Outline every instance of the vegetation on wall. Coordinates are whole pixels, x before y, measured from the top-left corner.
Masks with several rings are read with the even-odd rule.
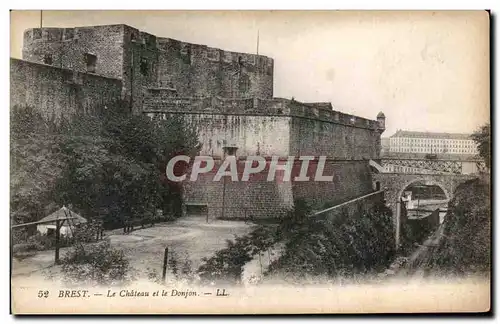
[[[122,103],[105,108],[99,116],[76,116],[70,120],[47,120],[38,112],[28,107],[16,107],[11,114],[11,218],[14,223],[23,223],[38,220],[63,205],[72,204],[74,210],[86,218],[98,218],[103,220],[105,228],[121,227],[125,221],[153,217],[157,209],[166,209],[169,214],[180,214],[180,188],[174,183],[167,182],[164,175],[166,164],[170,157],[177,154],[194,155],[198,146],[196,134],[180,119],[173,117],[165,120],[153,119],[143,115],[133,115],[121,113]]]
[[[99,285],[105,286],[120,285],[134,280],[134,272],[124,255],[123,251],[111,247],[110,242],[106,240],[95,244],[87,245],[75,245],[73,249],[67,253],[61,261],[62,279],[65,284],[76,285],[94,286]]]
[[[479,155],[485,162],[487,168],[489,169],[491,165],[491,126],[489,123],[480,127],[477,131],[472,134],[472,138],[478,146]]]
[[[491,205],[490,182],[483,179],[474,179],[461,184],[456,190],[454,194],[454,198],[449,202],[448,211],[444,221],[444,235],[442,244],[433,256],[431,263],[431,267],[435,270],[446,273],[458,274],[477,273],[489,272],[491,263]]]
[[[302,218],[300,222],[293,221],[293,225],[288,225],[283,237],[286,243],[284,252],[281,257],[272,263],[269,268],[268,274],[277,274],[283,277],[291,277],[298,278],[307,276],[347,277],[385,267],[390,261],[394,253],[392,221],[391,211],[381,203],[367,212],[363,212],[351,217],[339,217],[337,222],[317,220],[313,218]]]
[[[269,225],[261,225],[249,234],[241,237],[236,237],[234,241],[227,239],[227,248],[217,251],[213,257],[203,259],[203,264],[199,267],[197,272],[201,282],[205,284],[210,283],[228,283],[235,284],[240,283],[244,265],[248,262],[252,260],[253,256],[265,250],[277,242],[279,237],[276,230],[275,226]]]
[[[392,215],[390,210],[381,203],[375,206],[367,212],[361,212],[354,217],[347,217],[343,215],[333,222],[318,220],[310,217],[311,207],[302,200],[297,200],[287,216],[282,218],[279,224],[260,226],[247,236],[239,237],[233,241],[229,241],[226,248],[217,252],[212,258],[203,260],[206,262],[197,270],[200,277],[204,282],[221,282],[240,283],[241,277],[244,265],[260,252],[265,251],[278,242],[285,242],[284,254],[270,265],[266,275],[277,274],[281,277],[292,277],[296,279],[306,276],[345,277],[370,271],[385,268],[392,259],[394,251]]]

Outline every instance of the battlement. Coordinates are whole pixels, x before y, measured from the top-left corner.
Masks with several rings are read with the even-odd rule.
[[[190,43],[170,38],[160,37],[123,24],[115,25],[91,26],[68,28],[34,28],[26,30],[24,34],[23,55],[24,60],[115,78],[123,80],[123,99],[132,101],[133,111],[139,113],[142,99],[141,89],[167,86],[176,90],[179,96],[217,96],[235,98],[253,96],[265,98],[273,98],[273,76],[274,62],[272,58],[261,55],[228,51],[199,44]]]
[[[136,111],[162,113],[166,112],[181,113],[244,115],[291,116],[330,122],[355,127],[376,130],[385,129],[381,120],[371,120],[333,110],[332,105],[327,102],[303,103],[293,100],[272,97],[274,60],[262,55],[233,52],[198,44],[189,43],[174,39],[156,36],[123,24],[116,25],[91,26],[68,28],[34,28],[26,30],[24,37],[24,49],[28,60],[77,71],[91,73],[122,80],[123,84],[122,95],[126,98],[133,98]]]
[[[73,41],[85,36],[92,36],[99,33],[103,34],[107,32],[122,32],[125,25],[105,25],[101,26],[88,26],[68,28],[45,27],[41,28],[31,28],[24,31],[24,45],[30,44],[34,42],[54,42]]]
[[[111,32],[122,33],[124,37],[122,42],[127,43],[129,42],[140,46],[144,49],[167,52],[172,52],[176,53],[180,56],[185,55],[194,56],[210,62],[219,62],[227,64],[240,64],[245,65],[253,70],[261,70],[272,76],[273,64],[273,59],[267,56],[236,52],[210,47],[206,45],[190,43],[171,38],[159,37],[155,35],[141,31],[129,25],[115,25],[89,26],[67,28],[57,28],[53,27],[35,28],[31,28],[24,31],[24,46],[31,46],[37,43],[46,43],[69,42],[84,38],[88,40],[95,37],[96,41],[100,38]]]
[[[271,75],[273,74],[273,68],[274,62],[272,58],[266,56],[253,54],[229,51],[204,45],[189,43],[169,38],[157,38],[157,47],[159,51],[174,53],[178,56],[189,56],[197,58],[210,63],[220,63],[228,65],[241,65],[251,72],[259,71]]]
[[[122,81],[118,79],[61,68],[45,64],[31,62],[10,58],[10,108],[28,106],[38,110],[44,117],[57,119],[61,117],[70,118],[78,113],[96,114],[106,105],[119,101],[121,97]]]
[[[331,107],[331,103],[303,103],[293,100],[281,98],[265,99],[255,98],[228,99],[219,97],[185,98],[167,97],[168,93],[159,92],[144,99],[143,113],[159,113],[210,114],[233,115],[266,116],[284,116],[297,117],[329,122],[348,126],[373,130],[378,130],[380,126],[377,120],[372,120],[352,115],[329,109],[326,107]]]

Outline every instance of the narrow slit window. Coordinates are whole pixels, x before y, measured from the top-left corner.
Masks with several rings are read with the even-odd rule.
[[[96,56],[92,54],[86,53],[85,55],[86,69],[88,73],[95,73],[96,69],[97,58]]]
[[[53,63],[53,59],[52,54],[45,54],[43,59],[43,63],[48,65],[52,65]]]
[[[147,76],[149,68],[147,59],[143,58],[142,57],[140,64],[140,70],[142,75]]]

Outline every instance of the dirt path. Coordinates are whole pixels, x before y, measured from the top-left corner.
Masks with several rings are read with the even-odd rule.
[[[220,221],[216,220],[209,223],[203,218],[197,217],[180,218],[174,222],[157,224],[153,227],[135,230],[128,234],[123,234],[123,230],[116,230],[105,232],[105,237],[109,238],[112,246],[123,250],[130,261],[132,267],[139,271],[139,275],[144,275],[147,269],[153,269],[161,273],[164,251],[165,247],[169,247],[169,252],[174,253],[182,264],[188,259],[193,270],[198,268],[203,257],[210,257],[218,250],[223,249],[226,245],[226,240],[230,240],[238,236],[247,235],[254,226],[240,221]],[[29,276],[35,274],[39,275],[42,271],[57,272],[58,268],[54,266],[54,250],[40,251],[22,260],[15,259],[12,263],[12,277]],[[62,258],[69,248],[62,248],[60,254]]]

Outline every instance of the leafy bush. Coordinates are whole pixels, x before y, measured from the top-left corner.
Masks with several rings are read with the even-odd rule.
[[[295,227],[293,231],[289,231],[284,252],[281,257],[270,265],[268,274],[278,274],[298,278],[308,275],[333,277],[342,276],[350,276],[357,273],[364,273],[387,265],[394,254],[392,222],[391,211],[381,203],[367,213],[363,213],[350,218],[341,216],[342,221],[337,223],[312,219],[307,219]]]
[[[108,240],[106,240],[98,243],[86,245],[79,244],[61,260],[63,277],[64,282],[68,284],[85,285],[103,285],[108,286],[118,284],[123,284],[133,279],[132,270],[127,259],[125,257],[123,251],[112,248]]]
[[[148,280],[154,283],[159,284],[163,284],[162,278],[156,269],[147,268],[146,271],[147,276]]]
[[[55,249],[55,237],[44,234],[37,232],[36,234],[29,237],[23,242],[14,245],[14,253],[18,252],[31,251],[39,251],[51,249]],[[61,234],[60,239],[60,247],[66,247],[72,245],[73,241],[71,237],[68,237]]]
[[[474,272],[489,272],[491,263],[491,203],[490,186],[489,181],[484,181],[480,179],[476,179],[467,182],[459,186],[455,192],[454,197],[449,203],[448,212],[444,220],[444,242],[439,248],[433,256],[432,265],[434,270],[454,273],[455,274],[464,274]]]
[[[11,219],[14,224],[35,221],[47,215],[47,208],[56,205],[73,204],[75,209],[87,218],[103,218],[105,228],[118,228],[123,226],[125,218],[141,218],[146,214],[160,208],[165,210],[170,208],[170,212],[180,216],[181,197],[179,184],[168,182],[165,176],[166,165],[171,157],[179,154],[194,155],[198,149],[197,135],[194,127],[188,126],[181,117],[171,116],[167,119],[121,113],[124,103],[119,102],[95,117],[85,114],[73,116],[71,120],[48,120],[38,111],[30,107],[16,107],[11,114]]]
[[[238,237],[233,241],[228,241],[228,247],[219,251],[211,259],[204,259],[204,263],[198,270],[202,282],[221,283],[239,283],[244,265],[260,252],[268,249],[279,241],[285,242],[285,250],[281,257],[272,263],[267,271],[267,275],[277,273],[296,278],[307,275],[349,276],[355,273],[362,273],[387,266],[394,254],[392,215],[390,210],[382,204],[376,206],[367,213],[362,212],[355,217],[349,217],[343,216],[334,222],[319,221],[307,216],[311,213],[311,207],[303,200],[296,200],[293,209],[289,211],[287,217],[282,218],[279,226],[260,226],[246,236]]]
[[[192,284],[199,282],[199,278],[196,272],[192,270],[192,265],[187,255],[180,256],[174,251],[169,251],[169,254],[167,268],[168,271],[166,275],[165,281],[163,281],[161,276],[159,272],[155,269],[147,268],[146,272],[148,280],[155,283],[160,284],[176,283],[182,282]]]
[[[491,166],[491,126],[489,123],[482,126],[471,135],[472,139],[476,142],[479,153],[479,156],[483,158],[483,159],[488,170]]]
[[[101,231],[102,227],[102,222],[96,219],[92,219],[86,223],[80,224],[76,226],[74,230],[73,237],[75,242],[84,243],[88,243],[97,241],[97,238]]]
[[[227,248],[217,251],[215,255],[209,259],[203,258],[204,264],[201,265],[197,271],[202,283],[230,283],[235,284],[241,282],[241,277],[244,265],[252,259],[254,255],[267,249],[277,242],[279,235],[275,228],[274,226],[260,226],[246,236],[236,237],[234,241],[227,240]]]
[[[39,251],[44,249],[43,245],[39,243],[35,242],[30,242],[32,243],[20,243],[13,245],[13,253],[15,257],[18,254],[26,252]]]
[[[286,216],[281,219],[277,232],[278,237],[280,240],[291,233],[292,233],[304,223],[307,219],[308,215],[310,215],[312,211],[311,206],[303,199],[298,199],[294,201],[294,207],[289,210],[286,214]]]
[[[176,281],[183,281],[191,283],[198,281],[198,276],[195,271],[193,271],[192,267],[192,263],[187,255],[179,256],[175,251],[171,251],[169,258],[168,266],[172,273]]]

